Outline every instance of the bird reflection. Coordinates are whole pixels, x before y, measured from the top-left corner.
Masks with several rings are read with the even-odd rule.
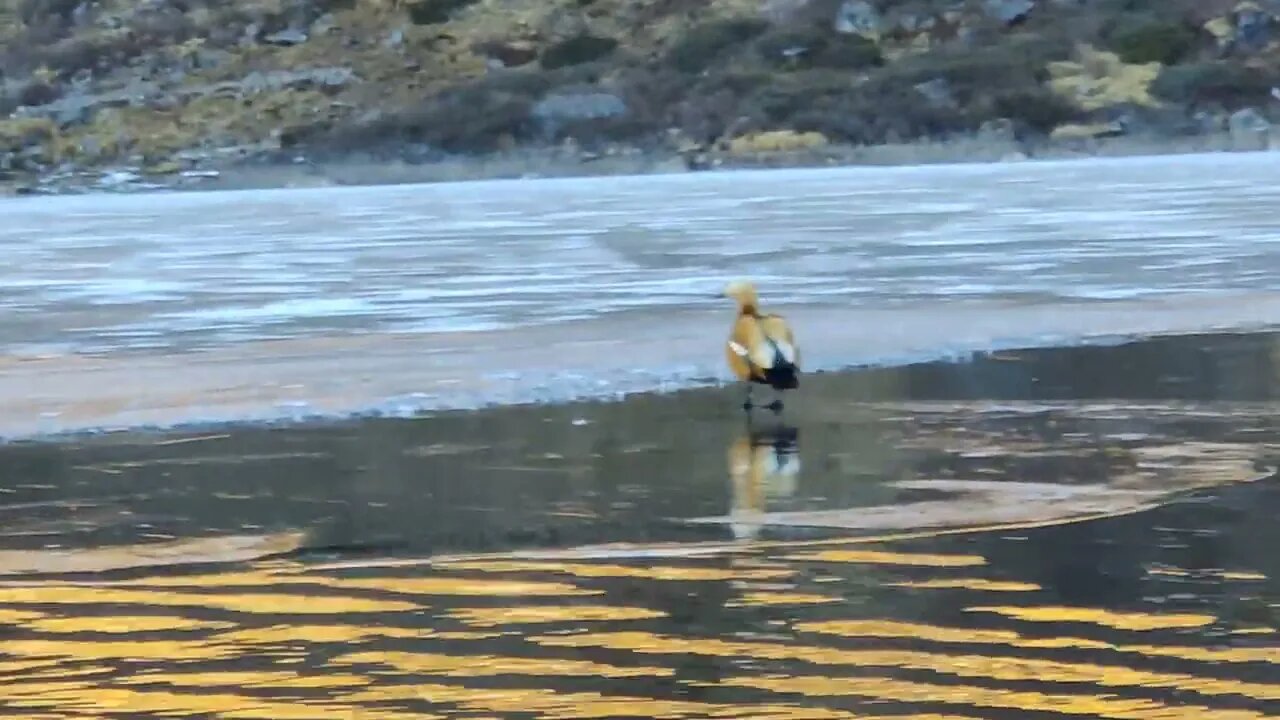
[[[754,539],[760,533],[769,500],[790,497],[795,493],[800,469],[800,460],[798,452],[798,429],[779,422],[771,425],[759,426],[748,422],[744,433],[738,436],[729,447],[728,455],[731,489],[730,525],[736,539]]]

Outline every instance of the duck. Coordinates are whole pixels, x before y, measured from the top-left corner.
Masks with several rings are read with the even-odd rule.
[[[752,391],[757,384],[772,387],[777,397],[765,407],[777,412],[782,410],[781,392],[799,388],[800,354],[792,330],[786,320],[780,315],[761,312],[756,288],[750,281],[736,280],[727,284],[720,295],[734,300],[737,305],[737,313],[725,349],[726,356],[730,369],[739,380],[747,383],[747,395],[742,407],[749,412],[753,408]]]

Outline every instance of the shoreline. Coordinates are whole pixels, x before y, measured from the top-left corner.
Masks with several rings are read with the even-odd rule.
[[[1225,154],[1259,154],[1275,152],[1274,140],[1242,142],[1225,133],[1195,136],[1126,136],[1046,140],[1036,144],[976,137],[868,146],[832,145],[812,150],[741,155],[702,153],[661,153],[626,147],[603,153],[537,147],[484,156],[462,156],[430,162],[412,162],[397,158],[388,159],[353,153],[337,159],[310,159],[302,152],[292,161],[222,161],[195,169],[185,176],[180,173],[148,174],[144,168],[128,166],[74,168],[43,177],[0,180],[0,198],[192,191],[306,189],[391,186],[509,180],[535,180],[693,174],[716,172],[1005,164],[1165,158]]]
[[[379,333],[254,342],[176,354],[131,353],[96,356],[65,355],[0,361],[0,442],[64,440],[71,437],[123,431],[172,432],[427,415],[513,405],[557,405],[577,401],[619,401],[638,394],[666,394],[724,384],[729,379],[715,351],[725,314],[713,311],[684,311],[658,318],[641,314],[551,325],[466,333],[393,334]],[[1087,305],[1008,305],[993,313],[990,303],[922,312],[811,307],[778,308],[790,316],[800,337],[822,338],[808,344],[806,373],[845,372],[960,359],[977,354],[1026,349],[1124,344],[1145,338],[1212,333],[1260,332],[1273,328],[1280,311],[1280,294],[1255,294],[1200,300],[1119,301]],[[662,331],[667,343],[636,346],[626,340]],[[872,334],[857,328],[893,328]]]
[[[811,376],[780,416],[743,417],[732,391],[707,388],[637,396],[622,404],[587,401],[445,413],[409,422],[393,418],[161,435],[140,431],[0,447],[21,478],[6,485],[4,508],[14,513],[0,550],[0,576],[129,571],[254,560],[420,563],[422,558],[463,561],[481,556],[534,560],[717,555],[736,546],[813,548],[1034,528],[1119,518],[1228,486],[1275,480],[1276,457],[1269,408],[1277,392],[1268,363],[1277,335],[1166,337],[1110,347],[1067,347],[993,354],[964,364],[941,361]]]

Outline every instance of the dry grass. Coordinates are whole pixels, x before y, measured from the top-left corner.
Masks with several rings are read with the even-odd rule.
[[[828,139],[819,132],[798,132],[791,130],[777,130],[764,132],[753,133],[731,139],[728,146],[730,154],[745,155],[765,153],[793,152],[817,149],[828,145]]]
[[[1155,107],[1159,103],[1151,96],[1151,86],[1158,76],[1162,67],[1160,63],[1126,64],[1116,54],[1083,45],[1077,48],[1077,60],[1049,63],[1047,68],[1052,78],[1048,85],[1055,91],[1068,98],[1083,110],[1090,111],[1127,104]]]
[[[109,164],[140,155],[153,164],[180,150],[241,145],[321,155],[421,145],[462,154],[501,153],[571,137],[582,147],[598,149],[619,142],[650,150],[669,148],[671,136],[703,148],[727,137],[726,158],[752,162],[780,155],[823,157],[849,147],[916,148],[903,154],[947,155],[989,119],[1010,119],[1020,140],[1036,142],[1052,137],[1077,143],[1110,133],[1116,109],[1217,111],[1267,103],[1271,85],[1280,81],[1280,50],[1220,57],[1232,30],[1227,18],[1203,3],[1175,0],[1160,5],[1104,0],[1079,8],[1041,3],[1027,23],[1009,28],[982,18],[976,6],[960,11],[942,0],[892,4],[884,13],[890,23],[911,15],[925,23],[878,32],[869,40],[834,32],[831,20],[838,0],[812,0],[762,12],[760,0],[479,0],[441,4],[442,12],[423,13],[422,0],[189,0],[181,6],[101,0],[88,23],[70,21],[71,0],[0,0],[0,53],[10,82],[0,112],[81,92],[113,92],[141,82],[157,85],[165,99],[106,108],[61,128],[56,146],[80,164]],[[544,132],[530,112],[544,94],[583,91],[615,94],[629,109],[621,121],[580,122],[558,132]],[[350,67],[356,79],[325,94],[296,88],[241,95],[199,91],[255,72]],[[301,22],[308,40],[296,45],[273,45],[262,38]],[[496,48],[518,48],[518,68],[491,68]],[[998,160],[1020,147],[989,150],[979,142],[965,151]],[[1149,56],[1160,62],[1124,62]]]

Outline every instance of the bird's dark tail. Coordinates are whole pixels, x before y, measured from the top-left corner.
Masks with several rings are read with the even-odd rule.
[[[770,341],[774,348],[774,361],[772,366],[764,371],[764,378],[769,385],[778,390],[796,389],[798,385],[798,375],[796,366],[785,359],[780,349]]]

